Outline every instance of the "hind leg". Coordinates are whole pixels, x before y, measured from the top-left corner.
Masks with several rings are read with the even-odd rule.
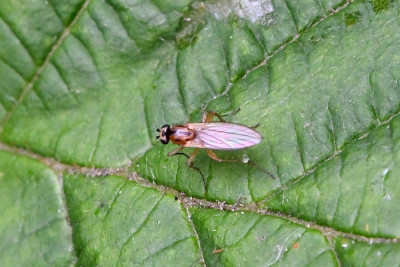
[[[202,119],[202,123],[207,123],[211,122],[213,117],[216,116],[217,116],[220,121],[225,122],[225,121],[222,117],[221,115],[214,111],[210,111],[210,112],[205,111],[203,114]]]
[[[218,118],[221,122],[225,122],[225,121],[222,117],[230,115],[231,116],[235,115],[236,114],[240,111],[240,108],[239,108],[230,114],[228,114],[222,115],[214,111],[210,111],[208,112],[206,111],[203,113],[202,120],[203,123],[207,123],[211,122],[213,117],[215,116],[219,117]]]
[[[206,151],[209,157],[214,160],[218,162],[235,162],[244,164],[248,164],[254,167],[255,167],[268,175],[272,178],[275,179],[275,176],[265,169],[249,161],[248,162],[244,162],[240,160],[236,159],[222,159],[217,156],[212,150],[206,149]]]

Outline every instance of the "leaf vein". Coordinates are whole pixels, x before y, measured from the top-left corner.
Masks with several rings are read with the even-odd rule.
[[[200,262],[203,263],[203,266],[206,266],[204,256],[203,249],[201,246],[201,244],[200,239],[195,226],[193,222],[191,217],[192,217],[188,207],[184,207],[184,209],[186,212],[188,219],[190,225],[194,234],[195,239],[196,237],[197,244],[199,248],[199,254]]]
[[[30,58],[34,63],[34,58],[28,48],[27,49],[28,45],[25,43],[24,43],[23,39],[19,37],[17,33],[14,31],[13,27],[8,24],[12,24],[10,22],[6,21],[4,17],[1,17],[1,12],[0,14],[0,20],[7,26],[9,30],[13,35],[20,43],[22,47],[27,53],[30,57]]]
[[[96,156],[99,146],[101,137],[102,127],[103,129],[104,118],[107,113],[107,111],[108,107],[106,106],[104,111],[102,112],[100,116],[98,125],[97,130],[98,128],[97,134],[95,146],[93,148],[90,154],[89,155],[88,162],[91,162],[93,165],[93,160]]]
[[[65,85],[67,88],[68,93],[70,94],[73,99],[77,102],[75,103],[79,103],[79,102],[76,96],[73,92],[73,91],[70,86],[67,82],[64,76],[60,70],[58,64],[51,62],[52,63],[48,63],[53,65],[61,80]]]
[[[50,59],[54,53],[61,45],[65,39],[70,33],[70,29],[78,20],[83,12],[89,4],[90,0],[86,0],[82,5],[74,18],[69,25],[69,26],[64,29],[64,31],[59,38],[46,57],[44,61],[41,66],[37,69],[36,73],[23,90],[20,96],[17,101],[13,107],[3,118],[0,122],[0,130],[3,125],[9,120],[13,113],[20,104],[25,97],[32,88],[34,84],[50,61]]]
[[[115,193],[112,201],[111,204],[108,209],[103,219],[103,223],[107,219],[114,205],[121,194],[120,192],[124,189],[123,188],[129,183],[126,181],[122,183],[121,186],[118,187]],[[141,194],[140,194],[135,198],[137,199]]]
[[[303,173],[305,173],[305,169],[304,150],[304,144],[301,139],[301,135],[298,130],[299,130],[298,126],[295,121],[293,113],[291,110],[289,110],[291,119],[292,121],[292,126],[294,130],[297,144],[296,146],[298,149],[298,155],[300,159],[300,161],[302,165]]]
[[[192,236],[187,236],[183,238],[174,242],[173,243],[166,246],[149,255],[143,260],[139,262],[138,263],[138,264],[142,264],[148,260],[150,258],[156,256],[156,255],[161,253],[166,250],[173,247],[182,242],[188,239],[192,238]]]
[[[123,251],[125,247],[132,239],[136,234],[140,232],[147,223],[149,220],[152,214],[156,209],[163,198],[163,196],[161,196],[147,214],[146,218],[145,219],[141,225],[131,234],[121,247],[118,260],[116,266],[119,266]]]
[[[256,221],[254,221],[253,225],[249,227],[246,233],[239,239],[234,243],[226,247],[227,248],[231,248],[237,245],[238,244],[247,237],[250,233],[263,218],[263,217],[260,216]],[[282,225],[283,223],[277,228],[279,229]]]
[[[0,60],[0,61],[9,68],[17,74],[25,83],[27,82],[25,78],[23,77],[22,73],[19,72],[16,68],[9,64],[9,62],[5,62],[7,61],[5,59],[1,57],[2,56],[0,52]]]
[[[342,171],[343,173],[343,168],[344,162],[343,164],[343,159],[340,155],[340,162],[339,179],[340,177],[339,184],[339,191],[338,189],[339,195],[336,202],[332,219],[333,223],[335,221],[337,210],[338,212],[338,208],[342,195],[342,189],[341,185],[342,185],[343,178]]]

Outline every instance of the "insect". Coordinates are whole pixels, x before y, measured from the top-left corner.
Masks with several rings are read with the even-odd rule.
[[[194,167],[192,163],[200,149],[204,149],[210,158],[218,162],[230,162],[247,163],[260,169],[273,178],[275,177],[267,171],[250,162],[246,162],[235,159],[220,159],[212,150],[236,150],[254,146],[262,141],[262,137],[258,132],[251,128],[239,124],[227,122],[223,119],[221,115],[214,111],[209,112],[205,111],[203,115],[201,123],[189,123],[182,125],[175,125],[171,127],[170,125],[166,124],[162,126],[161,130],[157,129],[160,134],[155,138],[160,140],[162,144],[168,144],[169,141],[180,146],[179,148],[168,153],[168,156],[172,156],[180,154],[188,157],[187,166],[199,171],[203,179],[204,186],[207,187],[200,169]],[[196,148],[193,152],[190,157],[183,153],[180,152],[186,147],[192,147]],[[220,120],[219,122],[211,121],[215,115]]]

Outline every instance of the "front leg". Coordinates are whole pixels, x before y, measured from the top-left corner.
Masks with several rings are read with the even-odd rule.
[[[198,148],[194,150],[194,151],[190,157],[184,153],[180,152],[186,147],[181,146],[179,148],[168,153],[168,156],[181,155],[183,155],[187,157],[188,159],[186,163],[188,167],[189,167],[197,171],[201,176],[203,183],[205,191],[207,190],[207,187],[205,179],[201,171],[197,167],[193,166],[193,164],[192,163],[197,154],[198,154],[199,150]]]
[[[201,171],[201,170],[194,166],[193,165],[192,163],[194,159],[200,150],[198,147],[197,149],[195,149],[191,156],[189,158],[187,162],[186,161],[187,166],[195,170],[200,174],[202,178],[203,184],[205,191],[207,190],[207,186],[206,181]]]
[[[173,156],[178,154],[182,154],[186,156],[187,156],[186,154],[182,153],[179,152],[182,151],[185,147],[182,146],[180,147],[179,148],[168,153],[168,156]]]

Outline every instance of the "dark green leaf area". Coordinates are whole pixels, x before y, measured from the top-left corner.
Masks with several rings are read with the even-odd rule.
[[[383,243],[379,244],[370,244],[365,242],[357,241],[350,239],[342,238],[338,238],[335,243],[335,249],[339,258],[341,262],[342,266],[396,266],[400,261],[400,244],[387,244]]]
[[[291,265],[296,262],[296,266],[337,266],[338,264],[327,240],[319,231],[307,229],[307,228],[276,217],[256,214],[249,212],[235,212],[221,211],[198,208],[191,209],[192,215],[192,219],[200,238],[200,242],[205,260],[207,266],[248,266]]]
[[[327,225],[343,231],[373,237],[383,237],[396,238],[400,236],[400,223],[398,219],[400,215],[398,204],[400,200],[400,186],[397,179],[400,173],[399,149],[400,139],[400,117],[396,116],[389,124],[383,125],[373,131],[366,138],[357,141],[350,145],[339,155],[322,164],[311,174],[307,176],[299,183],[273,197],[266,204],[270,209],[291,214],[297,217],[312,221],[322,225]]]
[[[6,0],[0,3],[0,9],[1,23],[3,27],[0,27],[0,36],[9,37],[12,42],[4,41],[5,46],[0,46],[0,52],[1,58],[13,68],[15,72],[21,74],[26,80],[33,77],[34,68],[42,64],[50,50],[65,29],[71,22],[73,17],[83,5],[84,0],[60,1],[55,1],[35,0],[30,2],[29,5],[21,1]],[[15,43],[16,45],[12,50],[8,50],[10,43]],[[12,51],[16,53],[9,53]]]
[[[75,256],[71,236],[71,230],[68,224],[66,211],[61,197],[62,193],[57,177],[52,171],[36,161],[23,156],[19,156],[6,152],[0,152],[0,200],[1,206],[0,211],[1,215],[0,228],[0,266],[69,266],[75,261]]]
[[[185,211],[179,202],[170,195],[164,195],[156,190],[140,186],[123,178],[111,176],[102,178],[96,178],[80,176],[64,175],[64,181],[65,191],[71,223],[74,229],[73,237],[77,252],[79,265],[106,265],[110,266],[123,265],[131,265],[152,266],[162,263],[169,265],[180,264],[185,266],[198,264],[200,258],[199,249]]]
[[[370,1],[373,6],[373,10],[376,12],[378,12],[387,9],[392,2],[395,2],[392,0],[370,0]]]
[[[301,0],[296,2],[292,1],[285,1],[287,4],[297,29],[299,32],[304,30],[310,25],[318,19],[325,13],[319,1],[315,0]]]
[[[211,19],[205,26],[200,33],[198,33],[196,42],[191,46],[179,51],[177,61],[177,72],[179,83],[179,87],[182,93],[182,100],[184,105],[187,109],[188,114],[200,108],[224,91],[229,81],[229,77],[227,61],[228,54],[228,42],[229,29],[225,23]]]
[[[23,88],[26,84],[25,80],[8,65],[0,61],[0,120],[4,119],[5,114],[12,109],[23,90]],[[2,38],[0,35],[0,39]],[[1,27],[0,30],[1,32]]]
[[[32,1],[27,5],[20,1],[9,1],[7,0],[0,3],[0,69],[0,120],[2,120],[5,114],[12,109],[24,88],[33,77],[38,68],[44,61],[53,46],[79,9],[83,5],[83,0],[63,1],[59,1],[53,6],[54,1],[36,0]]]
[[[177,1],[171,0],[166,1],[161,0],[149,1],[132,1],[124,0],[112,1],[106,0],[105,4],[93,2],[98,12],[99,8],[104,9],[110,9],[119,19],[129,37],[134,40],[138,46],[145,50],[151,48],[156,44],[160,44],[166,39],[174,39],[174,33],[177,29],[183,13],[187,11],[192,0],[181,0]]]
[[[285,2],[286,1],[272,0],[273,12],[266,14],[264,23],[260,23],[250,24],[250,27],[263,45],[264,49],[270,54],[293,38],[297,33],[297,29],[290,10]]]
[[[361,17],[361,13],[358,11],[357,11],[350,13],[346,13],[345,16],[345,20],[346,26],[351,26],[355,24],[359,21]]]
[[[238,20],[231,23],[231,31],[229,37],[229,62],[228,60],[230,77],[231,81],[234,81],[243,76],[247,70],[255,66],[259,63],[264,59],[264,49],[262,45],[253,32],[249,26],[252,25],[243,20]]]

